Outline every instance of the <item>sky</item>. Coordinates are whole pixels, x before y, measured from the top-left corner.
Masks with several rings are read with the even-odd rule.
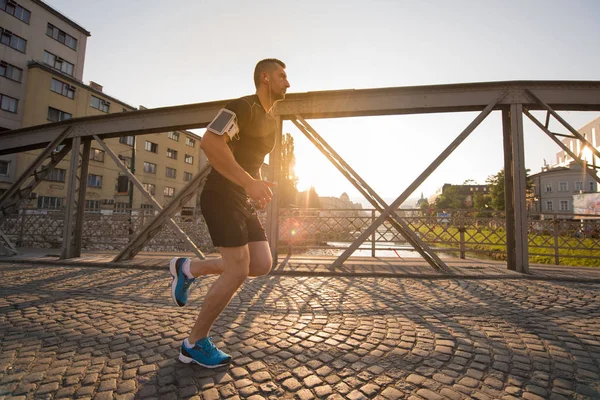
[[[519,80],[600,80],[600,0],[400,0],[390,1],[318,0],[291,1],[149,0],[43,0],[91,32],[87,42],[84,82],[92,80],[104,86],[104,92],[133,106],[153,108],[234,98],[254,93],[252,74],[257,60],[274,57],[284,61],[291,86],[288,93],[293,92]],[[308,120],[327,142],[386,200],[393,201],[479,113],[458,113]],[[461,184],[469,178],[480,184],[503,168],[502,131],[499,112],[492,113],[442,165],[413,193],[412,198],[432,196],[444,183]],[[315,149],[293,124],[286,122],[283,127],[295,140],[299,189],[314,186],[320,196],[339,196],[345,192],[357,201],[361,194]],[[539,172],[544,162],[553,163],[559,146],[525,118],[525,162],[531,173]],[[561,116],[577,129],[600,116],[594,112],[560,112]]]

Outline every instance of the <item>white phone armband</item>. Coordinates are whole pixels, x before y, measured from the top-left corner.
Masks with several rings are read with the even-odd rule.
[[[224,108],[222,108],[217,115],[213,120],[207,127],[207,131],[214,133],[221,136],[225,134],[229,136],[232,140],[239,132],[239,127],[238,127],[236,114],[232,111]]]

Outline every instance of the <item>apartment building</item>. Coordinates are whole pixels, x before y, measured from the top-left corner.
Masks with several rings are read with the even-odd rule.
[[[206,162],[199,147],[200,136],[188,131],[168,132],[109,139],[105,142],[134,173],[161,205],[166,205],[185,184],[193,177]],[[131,111],[135,108],[103,92],[103,87],[95,82],[85,85],[45,65],[32,62],[29,66],[30,84],[25,98],[23,126],[31,126],[73,118]],[[86,207],[88,211],[107,212],[123,212],[130,208],[129,182],[127,177],[99,144],[93,141],[91,148],[86,196]],[[36,187],[34,198],[29,201],[29,207],[41,209],[55,209],[63,207],[66,196],[70,155],[68,155],[47,179]],[[19,154],[15,173],[18,177],[40,152],[29,151]],[[150,207],[150,201],[144,198],[138,190],[134,188],[131,205],[134,209]],[[196,197],[190,199],[189,208],[194,208]]]
[[[87,85],[82,82],[86,40],[90,33],[42,2],[34,0],[0,1],[0,92],[2,96],[0,114],[0,131],[56,122],[74,118],[132,111],[136,108],[103,92],[103,86],[93,82]],[[207,162],[199,147],[200,137],[187,130],[105,140],[107,144],[144,184],[160,204],[166,205],[197,172]],[[97,143],[92,142],[86,196],[86,207],[89,211],[106,212],[121,212],[130,208],[147,208],[151,205],[135,188],[131,199],[128,179]],[[63,207],[66,196],[70,155],[68,155],[43,182],[38,185],[27,206],[39,209],[59,209]],[[0,194],[16,180],[38,155],[40,150],[0,157]],[[188,211],[196,205],[195,195],[190,201]]]
[[[0,95],[2,96],[0,104],[0,130],[10,130],[22,127],[24,112],[24,100],[28,86],[29,76],[28,64],[32,61],[47,65],[78,81],[82,81],[87,39],[91,33],[40,0],[0,0]]]
[[[568,214],[573,213],[573,196],[583,193],[590,193],[598,191],[597,182],[593,179],[583,170],[579,164],[572,162],[566,167],[546,167],[539,173],[530,176],[533,187],[534,196],[533,203],[532,212],[537,213],[558,213],[563,212]]]
[[[0,132],[23,127],[25,97],[29,84],[29,71],[28,64],[32,61],[43,63],[78,81],[82,81],[86,44],[90,32],[41,1],[37,0],[0,0]],[[19,162],[17,154],[0,157],[0,193],[16,179],[17,166]]]

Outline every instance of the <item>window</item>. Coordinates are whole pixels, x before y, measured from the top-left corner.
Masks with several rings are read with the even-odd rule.
[[[55,92],[71,99],[74,99],[75,87],[56,79],[52,78],[51,87],[51,91]]]
[[[11,80],[18,82],[22,82],[22,76],[23,70],[15,66],[4,61],[0,61],[0,76],[4,77]]]
[[[66,171],[65,169],[57,168],[52,169],[54,170],[48,171],[50,172],[46,175],[45,180],[50,181],[61,182],[65,182],[66,175]]]
[[[60,71],[72,76],[74,71],[74,65],[48,51],[44,51],[44,63]]]
[[[109,112],[110,102],[104,100],[92,95],[91,97],[90,106],[103,112],[107,113]]]
[[[176,169],[172,168],[166,167],[166,177],[172,178],[176,178]]]
[[[189,155],[186,154],[185,157],[185,163],[189,164],[193,164],[193,156]]]
[[[100,201],[98,200],[86,200],[85,203],[85,211],[92,212],[99,212],[100,210]]]
[[[171,140],[178,141],[179,139],[179,132],[172,131],[168,133],[168,138],[173,139]]]
[[[28,24],[30,20],[31,12],[20,5],[14,1],[8,0],[0,0],[0,9],[20,20]]]
[[[102,176],[98,175],[90,174],[88,174],[88,179],[87,186],[90,187],[95,187],[99,188],[102,187]]]
[[[25,54],[26,49],[27,41],[19,36],[14,34],[10,31],[0,27],[0,43],[1,43]]]
[[[50,107],[48,107],[48,114],[47,119],[51,121],[56,122],[71,119],[72,115],[63,111]]]
[[[38,208],[43,209],[59,209],[62,207],[63,199],[59,197],[58,197],[39,196],[41,197],[38,197]]]
[[[167,197],[173,197],[175,192],[175,189],[171,187],[165,187],[164,190],[164,196]]]
[[[193,174],[188,172],[184,172],[184,177],[183,175],[184,181],[191,181],[193,176]]]
[[[186,145],[187,145],[191,147],[195,147],[195,140],[188,137],[186,137]]]
[[[125,202],[116,202],[114,205],[114,213],[127,213],[129,210],[129,203]]]
[[[578,181],[576,182],[575,183],[575,190],[578,191],[583,191],[583,182],[579,181]]]
[[[51,37],[61,43],[74,50],[76,50],[77,46],[77,39],[76,39],[70,35],[54,26],[48,22],[47,29],[47,36]]]
[[[563,211],[568,211],[569,209],[568,205],[568,201],[566,200],[561,200],[560,203],[560,210]]]
[[[131,157],[127,157],[122,155],[118,155],[118,157],[125,165],[128,169],[131,169]]]
[[[568,191],[568,187],[567,182],[559,182],[559,192],[564,192]]]
[[[18,105],[18,99],[8,96],[1,94],[0,95],[0,109],[13,113],[17,113]]]
[[[546,204],[546,210],[549,211],[553,211],[553,205],[552,201],[547,201]]]
[[[146,141],[145,144],[145,150],[155,153],[158,153],[158,144],[148,141]]]
[[[156,187],[155,184],[145,183],[143,183],[143,186],[146,191],[152,195],[155,195],[155,191]]]
[[[167,150],[167,156],[168,158],[177,159],[177,151],[169,148]]]
[[[9,174],[9,162],[7,161],[0,161],[0,176],[8,176]]]
[[[547,183],[545,186],[545,191],[548,192],[552,192],[552,185],[551,183]]]
[[[119,175],[117,179],[116,192],[119,193],[128,193],[129,189],[129,180],[127,176],[125,175]]]
[[[124,137],[120,137],[119,140],[120,143],[126,144],[130,146],[133,146],[134,142],[134,136],[126,136]]]
[[[594,192],[596,191],[596,187],[595,182],[589,182],[589,190],[590,192]]]
[[[144,162],[144,164],[143,171],[147,173],[156,174],[156,164],[148,162]]]
[[[98,149],[92,148],[90,152],[90,160],[101,162],[104,162],[104,159],[105,151]]]

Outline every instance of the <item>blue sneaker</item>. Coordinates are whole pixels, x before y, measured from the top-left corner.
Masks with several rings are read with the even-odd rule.
[[[196,280],[187,278],[183,271],[183,264],[189,259],[185,258],[179,258],[175,257],[170,262],[170,272],[172,276],[172,282],[171,286],[172,292],[172,298],[176,305],[182,307],[186,305],[188,299],[188,295],[192,284]]]
[[[182,344],[180,351],[179,360],[184,363],[188,364],[193,362],[207,368],[215,368],[226,365],[231,362],[231,356],[216,348],[212,342],[210,337],[206,337],[197,341],[192,348],[188,348],[185,344],[185,340]]]

